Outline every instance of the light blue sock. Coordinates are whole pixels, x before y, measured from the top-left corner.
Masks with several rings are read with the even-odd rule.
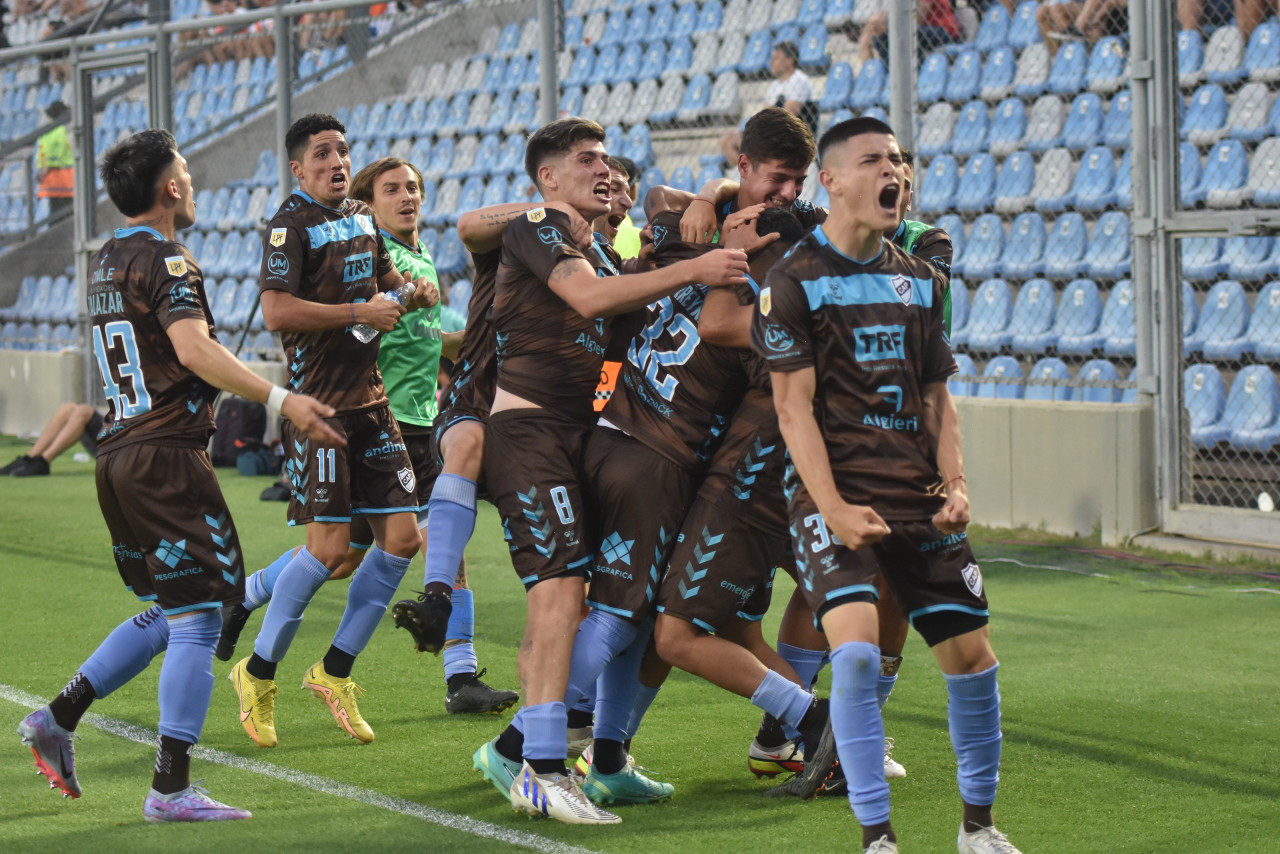
[[[653,687],[640,683],[630,720],[627,727],[627,739],[634,738],[644,718],[662,687]]]
[[[771,669],[751,696],[751,703],[776,718],[785,725],[795,728],[813,703],[812,694]]]
[[[877,679],[876,694],[879,708],[882,710],[888,701],[897,680],[897,674],[890,676],[879,675]]]
[[[437,582],[453,586],[466,546],[474,531],[476,516],[476,482],[454,474],[441,474],[436,480],[428,506],[428,534],[424,585]]]
[[[143,671],[155,656],[167,648],[169,641],[169,624],[157,605],[124,621],[109,634],[79,670],[93,687],[97,698],[106,697]]]
[[[597,609],[592,609],[590,613],[581,623],[575,638],[565,699],[566,705],[573,705],[587,695],[609,661],[629,646],[636,634],[637,627],[620,618]]]
[[[283,553],[268,566],[252,574],[246,581],[246,596],[243,604],[246,609],[252,611],[269,602],[280,574],[293,558],[294,554],[294,548],[290,548]]]
[[[347,604],[333,641],[335,647],[352,655],[357,655],[364,650],[390,603],[412,559],[392,555],[375,546],[366,553],[349,586]]]
[[[782,658],[795,669],[800,679],[801,685],[811,689],[823,664],[827,659],[827,650],[814,650],[797,647],[780,641],[777,645],[777,651]]]
[[[443,652],[444,674],[446,680],[452,676],[465,673],[477,673],[478,662],[472,642],[474,625],[474,603],[473,590],[457,587],[452,594],[452,608],[446,629],[446,642],[459,640],[464,642],[451,646],[446,646]]]
[[[653,621],[648,620],[638,629],[632,642],[606,665],[598,680],[598,692],[593,737],[623,742],[629,737],[629,728],[640,690],[639,673],[646,647],[653,630]]]
[[[568,750],[567,739],[567,716],[565,704],[560,702],[553,702],[532,706],[528,706],[523,709],[523,723],[524,742],[523,755],[526,760],[566,759]]]
[[[300,625],[305,609],[317,591],[330,576],[330,570],[303,547],[279,574],[260,630],[254,644],[254,652],[264,660],[278,663],[285,656]]]
[[[213,654],[222,626],[221,613],[215,608],[186,613],[169,621],[169,644],[159,675],[159,734],[193,744],[198,742],[209,707],[214,684],[214,675],[212,669]]]
[[[879,671],[879,650],[875,645],[863,642],[850,642],[839,645],[831,654],[832,674],[831,723],[836,742],[838,755],[847,780],[849,801],[859,822],[864,826],[882,823],[889,820],[889,788],[883,772],[884,740],[883,723],[877,706],[875,689]]]
[[[948,720],[953,748],[958,760],[957,777],[961,796],[966,803],[977,806],[985,806],[995,803],[1002,742],[1000,700],[997,682],[998,664],[980,673],[965,675],[945,675],[948,691]]]

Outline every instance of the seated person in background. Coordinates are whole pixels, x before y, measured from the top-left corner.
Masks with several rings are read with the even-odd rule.
[[[19,456],[0,469],[0,475],[7,475],[16,477],[45,476],[50,474],[50,463],[79,440],[91,455],[97,455],[97,435],[103,424],[103,415],[87,404],[67,403],[60,405],[46,425],[35,443],[27,453]]]
[[[783,41],[774,46],[768,67],[776,79],[770,85],[767,91],[765,106],[783,108],[801,118],[813,134],[817,134],[818,112],[813,85],[808,75],[798,68],[799,50],[793,42]],[[733,128],[721,134],[720,147],[727,164],[733,164],[737,162],[741,137],[741,129]]]
[[[944,45],[961,41],[962,33],[950,0],[920,0],[917,36],[918,50],[921,56]],[[858,41],[860,62],[864,62],[878,55],[883,61],[888,62],[888,11],[880,11],[873,15],[862,30]]]
[[[1036,14],[1037,24],[1051,56],[1055,54],[1064,41],[1085,41],[1091,45],[1106,36],[1123,34],[1128,30],[1127,3],[1123,0],[1084,0],[1084,2],[1062,2],[1040,6]]]

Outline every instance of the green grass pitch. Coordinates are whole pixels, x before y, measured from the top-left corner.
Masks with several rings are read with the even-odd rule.
[[[0,851],[514,851],[508,840],[549,850],[640,852],[857,850],[858,828],[844,798],[803,803],[772,801],[746,769],[745,752],[760,716],[748,703],[683,674],[673,673],[633,746],[638,760],[677,788],[666,805],[621,808],[621,827],[579,828],[517,816],[470,767],[471,753],[511,717],[451,717],[444,712],[441,662],[412,652],[409,638],[385,619],[356,666],[355,678],[368,691],[360,706],[378,738],[365,747],[343,736],[322,706],[299,688],[303,673],[328,647],[345,601],[346,583],[332,583],[319,592],[279,673],[278,748],[259,750],[240,730],[226,663],[214,661],[217,683],[201,744],[223,760],[195,759],[192,769],[217,798],[255,811],[254,820],[216,825],[148,826],[140,815],[155,749],[85,722],[76,748],[82,799],[64,801],[33,773],[31,758],[12,729],[26,712],[22,698],[53,696],[112,626],[141,609],[119,582],[94,494],[91,465],[72,463],[69,454],[55,462],[52,477],[0,481],[0,626],[0,720],[7,720],[0,764]],[[993,644],[1000,659],[1005,741],[997,824],[1026,852],[1260,852],[1280,850],[1280,782],[1279,669],[1280,582],[1253,574],[1186,571],[1057,546],[1017,545],[982,531],[973,537],[993,605]],[[945,686],[924,644],[913,635],[885,721],[909,776],[892,784],[894,819],[905,852],[953,852],[959,809],[945,715]],[[524,596],[505,555],[496,514],[485,504],[467,557],[476,597],[477,649],[493,686],[516,687],[515,653],[523,628]],[[301,540],[302,532],[284,526],[284,505],[257,500],[268,479],[241,477],[230,469],[221,475],[251,572]],[[140,730],[155,730],[158,662],[134,682],[94,706],[94,713]],[[406,597],[421,583],[419,557],[401,585]],[[0,456],[6,461],[24,446],[0,438]],[[241,642],[246,654],[261,619],[253,617]],[[774,599],[789,596],[791,581],[781,578]]]

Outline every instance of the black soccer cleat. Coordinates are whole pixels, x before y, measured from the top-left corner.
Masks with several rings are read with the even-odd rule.
[[[437,654],[442,650],[446,640],[447,628],[452,609],[451,598],[447,595],[425,592],[418,595],[418,600],[400,600],[391,607],[395,627],[407,629],[412,636],[417,651]]]
[[[488,671],[482,668],[478,673],[468,674],[459,674],[449,678],[445,701],[446,711],[451,714],[498,714],[517,703],[520,695],[513,691],[496,690],[479,679]]]
[[[220,634],[215,650],[215,657],[222,661],[228,661],[233,657],[238,640],[251,612],[238,602],[237,604],[222,608],[222,626]]]
[[[0,476],[7,476],[11,475],[17,470],[26,466],[28,460],[32,459],[24,454],[18,456],[11,462],[0,468]]]
[[[786,782],[770,789],[765,793],[771,797],[795,797],[803,799],[815,798],[828,781],[835,782],[833,776],[839,764],[833,733],[828,719],[815,749],[810,750],[807,742],[804,769]]]

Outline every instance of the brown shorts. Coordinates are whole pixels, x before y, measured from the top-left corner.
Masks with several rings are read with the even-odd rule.
[[[156,603],[167,616],[243,602],[245,578],[238,536],[208,456],[202,449],[134,444],[99,454],[96,465],[96,482],[99,501],[111,539],[117,567],[125,585],[141,600]]]
[[[287,457],[285,469],[289,476],[293,492],[288,509],[289,525],[299,525],[314,522],[349,523],[353,515],[414,512],[418,505],[416,476],[398,426],[387,406],[325,419],[327,423],[348,441],[345,448],[315,444],[288,421],[283,422],[282,438]]]
[[[433,450],[432,428],[401,423],[400,430],[416,477],[416,496],[417,506],[411,509],[418,514],[420,525],[425,524],[427,507],[434,484],[440,472]],[[351,521],[350,544],[354,547],[364,549],[371,547],[374,541],[372,530],[365,515],[355,515]]]
[[[751,525],[776,538],[789,538],[786,502],[782,490],[782,478],[786,463],[786,453],[771,398],[752,390],[736,412],[722,441],[712,457],[705,477],[698,491],[698,499],[712,505],[727,501],[737,502],[736,514],[747,517]]]
[[[493,501],[501,515],[514,569],[527,590],[539,581],[560,577],[587,577],[592,560],[581,487],[581,457],[590,426],[556,416],[539,409],[517,409],[491,414],[486,429],[483,474]]]
[[[596,535],[597,550],[592,566],[588,605],[632,621],[640,621],[652,612],[671,549],[694,492],[694,477],[691,473],[617,429],[597,425],[587,442],[583,467],[590,517],[589,530]]]

